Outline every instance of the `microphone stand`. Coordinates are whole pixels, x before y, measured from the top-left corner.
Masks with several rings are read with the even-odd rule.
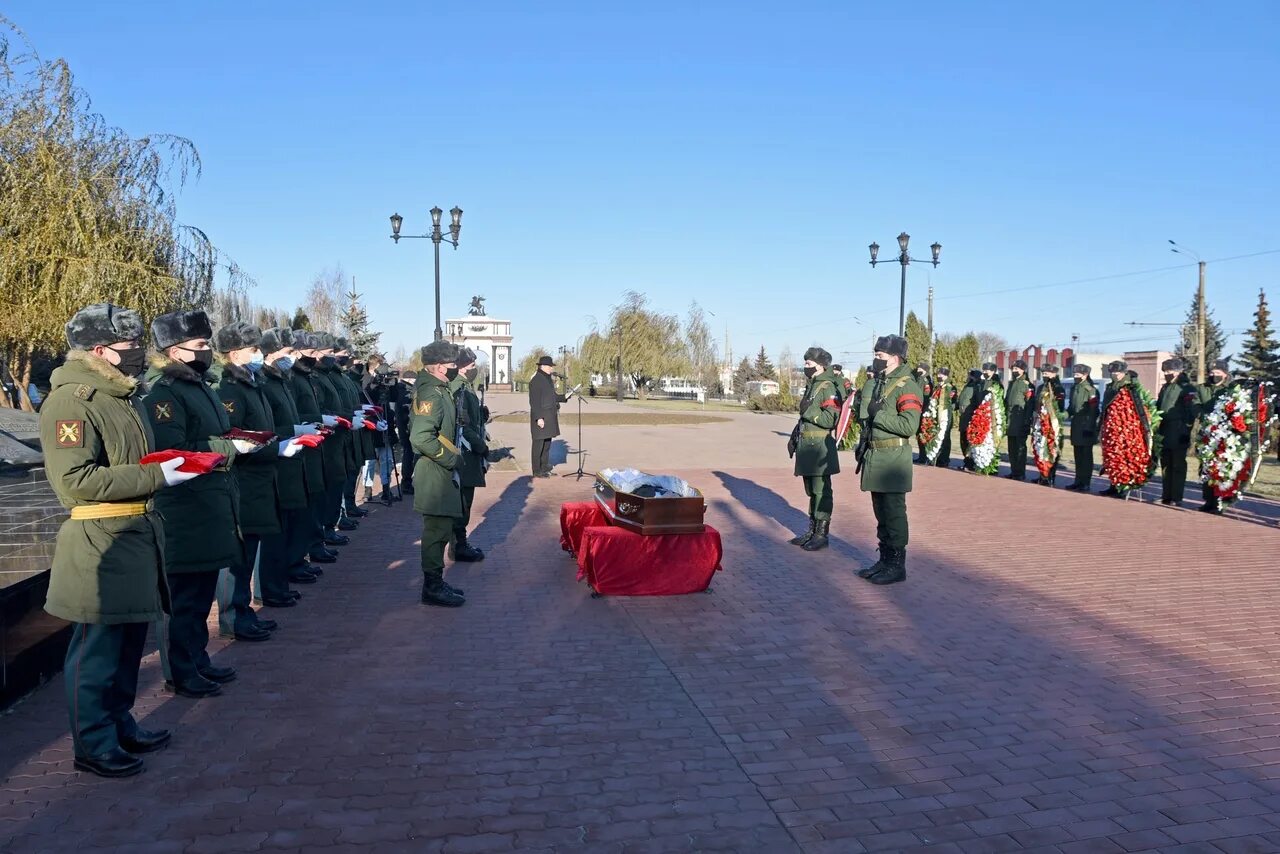
[[[578,427],[577,436],[577,450],[570,452],[578,456],[578,465],[576,471],[562,475],[560,477],[574,477],[578,480],[587,475],[584,469],[585,458],[588,454],[582,447],[582,415],[583,395],[580,393],[574,393],[577,400]]]

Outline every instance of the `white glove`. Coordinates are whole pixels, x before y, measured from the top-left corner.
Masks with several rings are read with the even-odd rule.
[[[386,432],[388,428],[388,423],[384,420],[380,420],[376,422],[376,426],[377,430],[382,432]]]
[[[363,412],[369,412],[374,409],[374,405],[370,404],[363,404],[361,408]]]
[[[355,430],[363,429],[365,421],[364,417],[362,415],[354,414],[352,421],[352,429]]]
[[[290,458],[301,452],[304,446],[291,440],[288,442],[279,444],[278,449],[278,456],[282,458]]]
[[[239,454],[248,454],[253,453],[259,450],[264,446],[256,444],[247,440],[241,439],[231,439],[233,446]]]
[[[174,486],[185,482],[199,476],[199,472],[186,472],[178,471],[178,468],[185,462],[185,458],[181,457],[176,457],[158,464],[162,470],[166,486]]]
[[[318,435],[318,430],[314,425],[308,424],[300,424],[298,425],[294,425],[294,436],[296,437],[304,435]]]
[[[326,415],[322,415],[322,423],[328,427],[336,427],[338,424],[337,417],[335,416],[324,414]]]

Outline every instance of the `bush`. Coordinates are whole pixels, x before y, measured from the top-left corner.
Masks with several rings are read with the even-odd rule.
[[[747,406],[751,411],[768,412],[797,412],[795,399],[788,400],[779,395],[773,395],[765,396],[753,395],[748,398]]]

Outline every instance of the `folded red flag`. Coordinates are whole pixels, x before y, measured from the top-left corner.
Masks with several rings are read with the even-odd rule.
[[[376,420],[370,418],[364,420],[362,425],[364,429],[373,430],[377,430]]]
[[[351,429],[352,425],[350,420],[339,416],[335,416],[338,426],[339,426],[345,429]]]
[[[324,440],[324,436],[316,434],[309,434],[297,437],[292,441],[309,448],[314,448],[320,445]]]
[[[260,445],[264,445],[274,440],[275,436],[271,431],[260,431],[244,430],[240,428],[233,428],[222,436],[223,438],[232,439],[240,439],[252,442]]]
[[[185,458],[183,464],[179,466],[178,470],[184,472],[205,474],[226,463],[227,457],[219,453],[185,451],[177,449],[167,449],[148,454],[140,459],[141,464],[161,463],[179,457]]]
[[[334,431],[332,428],[322,425],[317,427],[317,433],[322,437],[327,437],[333,435]]]
[[[375,405],[366,405],[364,408],[369,411],[374,412],[379,415],[382,415],[383,411],[383,407]]]

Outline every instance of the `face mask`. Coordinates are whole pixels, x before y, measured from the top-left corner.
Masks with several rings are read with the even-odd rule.
[[[246,369],[253,373],[256,373],[262,369],[265,361],[264,355],[260,352],[251,358],[249,362],[245,364]]]
[[[351,371],[358,376],[363,376],[365,372],[365,365],[360,363],[352,365]]]
[[[984,380],[988,380],[993,376],[989,373],[984,372],[982,375],[982,379]]]
[[[313,368],[317,365],[317,360],[315,357],[301,356],[298,361],[303,366],[309,368]]]
[[[320,357],[319,364],[324,367],[329,368],[336,366],[336,360],[334,356],[330,355]]]
[[[1012,375],[1016,378],[1021,378],[1024,372],[1020,369],[1016,369],[1012,371]]]
[[[286,356],[282,356],[274,361],[274,366],[282,372],[286,372],[290,371],[295,361],[293,358]]]
[[[211,350],[194,350],[188,352],[193,352],[193,358],[182,363],[198,373],[203,374],[211,367],[213,354]]]
[[[817,369],[813,367],[804,367],[804,373],[806,377],[811,378],[816,375]]]
[[[1176,375],[1172,373],[1165,373],[1164,375],[1166,382],[1173,382],[1176,377]]]
[[[871,365],[872,371],[875,373],[881,373],[887,368],[887,360],[883,358],[874,358]]]
[[[136,377],[141,374],[146,365],[145,349],[141,347],[134,347],[129,349],[115,351],[120,360],[116,367],[123,375],[130,377]]]
[[[458,369],[455,367],[446,369],[445,376],[448,381],[453,381],[457,377],[458,373]]]
[[[348,364],[350,360],[350,356],[337,356],[336,359],[337,364],[344,367]]]
[[[1225,380],[1225,376],[1221,376],[1216,374],[1210,374],[1210,384],[1215,385],[1219,384]]]
[[[468,370],[464,374],[466,378],[469,382],[473,382],[478,375],[478,368],[473,367]]]

